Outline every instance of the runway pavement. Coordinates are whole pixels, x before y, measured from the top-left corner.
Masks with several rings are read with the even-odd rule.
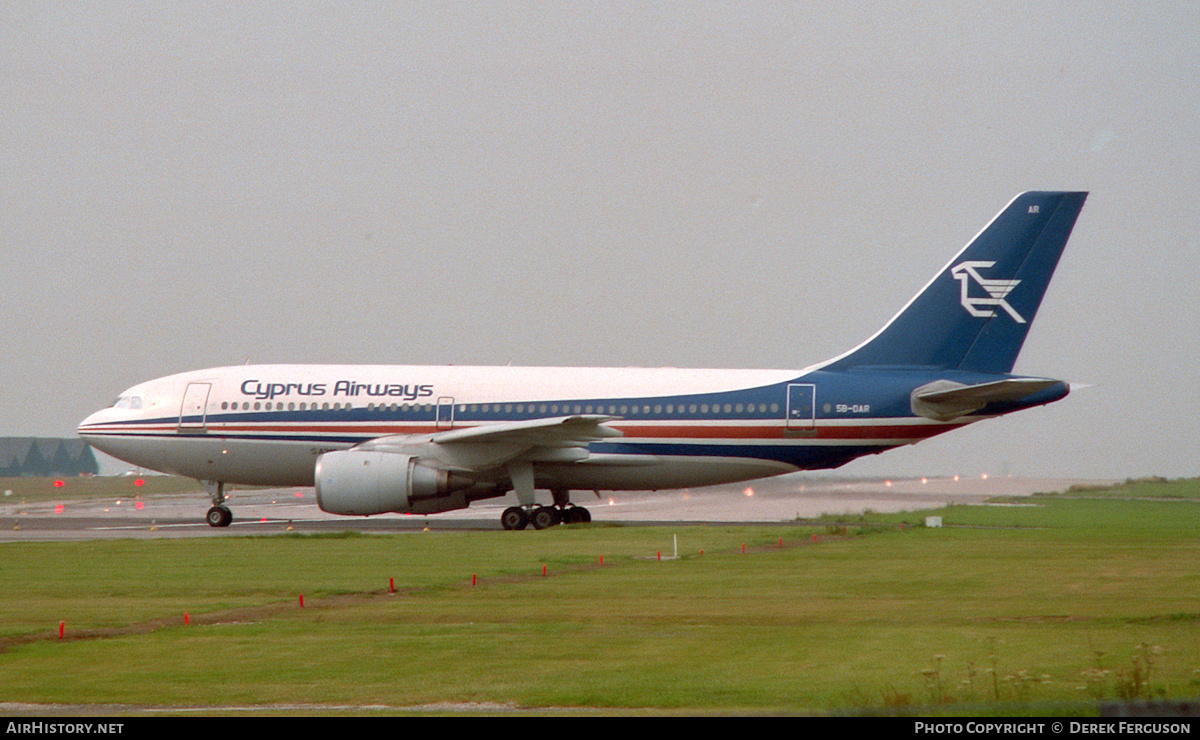
[[[468,509],[429,516],[385,515],[367,518],[334,516],[319,510],[312,488],[233,490],[228,503],[235,517],[232,526],[222,529],[209,528],[202,518],[210,504],[204,492],[109,499],[68,499],[34,503],[0,502],[0,542],[256,535],[296,532],[308,533],[353,531],[380,533],[449,530],[498,530],[501,510],[516,503],[513,496],[476,503]],[[654,492],[574,492],[573,501],[590,509],[593,521],[635,524],[693,523],[743,523],[776,524],[828,514],[855,515],[867,510],[890,512],[940,507],[952,503],[983,504],[988,498],[1064,490],[1075,483],[1097,484],[1107,481],[1002,477],[980,478],[859,479],[792,474],[743,484]]]

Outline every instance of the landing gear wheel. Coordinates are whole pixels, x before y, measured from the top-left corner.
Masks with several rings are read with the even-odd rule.
[[[586,508],[578,506],[571,506],[562,510],[562,521],[567,524],[574,524],[587,523],[591,521],[590,513]]]
[[[535,528],[539,530],[555,526],[560,523],[560,518],[558,510],[552,507],[543,506],[534,510],[531,520]]]
[[[223,506],[214,506],[207,511],[206,520],[209,525],[213,527],[228,527],[232,520],[232,514],[230,510]]]
[[[526,528],[529,522],[529,517],[521,507],[510,507],[503,512],[501,518],[501,522],[505,530],[522,530]]]

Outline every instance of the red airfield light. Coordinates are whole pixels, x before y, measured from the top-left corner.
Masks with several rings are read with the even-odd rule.
[[[53,483],[54,488],[61,488],[65,486],[65,481],[60,479],[56,479]]]
[[[134,481],[134,486],[136,487],[140,487],[144,486],[145,482],[143,478],[139,478]]]

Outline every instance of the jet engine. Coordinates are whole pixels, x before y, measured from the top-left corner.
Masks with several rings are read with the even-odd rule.
[[[326,452],[317,459],[315,470],[315,487],[319,507],[326,512],[343,515],[371,515],[391,512],[402,513],[433,513],[467,507],[468,503],[465,491],[476,486],[471,478],[442,469],[415,456],[396,452],[353,450]]]

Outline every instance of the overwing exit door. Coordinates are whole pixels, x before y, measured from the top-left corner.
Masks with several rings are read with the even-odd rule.
[[[438,430],[447,430],[453,428],[454,418],[454,401],[453,397],[438,397],[437,410],[436,426]]]

